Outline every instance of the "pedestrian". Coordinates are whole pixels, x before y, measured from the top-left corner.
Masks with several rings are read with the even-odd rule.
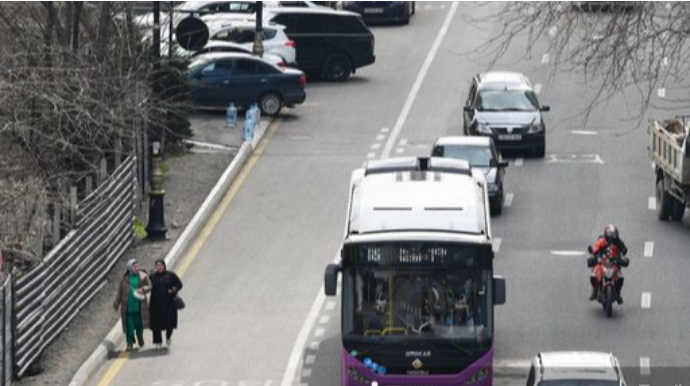
[[[150,326],[153,333],[153,343],[158,348],[162,348],[162,331],[166,330],[166,343],[169,348],[172,342],[171,339],[173,331],[178,326],[178,310],[176,302],[176,297],[183,286],[181,281],[175,273],[167,270],[166,263],[162,260],[155,261],[155,271],[150,277],[152,288],[150,304]]]
[[[146,294],[151,291],[151,284],[145,270],[140,269],[139,265],[135,259],[130,259],[127,264],[127,270],[121,280],[113,307],[120,312],[123,330],[126,335],[127,351],[131,351],[134,349],[135,337],[139,348],[143,348],[145,344],[143,335],[144,329],[149,323],[149,308],[147,302]]]

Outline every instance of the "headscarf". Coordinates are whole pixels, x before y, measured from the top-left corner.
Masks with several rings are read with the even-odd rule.
[[[138,262],[137,261],[136,259],[130,259],[127,263],[127,267],[128,273],[134,273],[133,270],[134,265]]]
[[[167,265],[163,259],[159,259],[155,261],[154,266],[158,264],[159,263],[161,263],[164,267],[165,268],[164,272],[167,271]]]

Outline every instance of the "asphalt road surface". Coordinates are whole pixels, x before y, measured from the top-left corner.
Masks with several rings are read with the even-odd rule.
[[[489,68],[490,56],[475,49],[501,26],[482,16],[492,13],[492,6],[419,2],[410,26],[375,26],[377,62],[344,84],[313,83],[308,86],[308,101],[274,124],[259,154],[253,159],[226,210],[218,213],[218,221],[184,275],[186,304],[171,351],[145,350],[124,360],[109,362],[92,385],[105,386],[243,386],[340,385],[340,317],[338,301],[321,295],[324,266],[333,260],[342,241],[350,173],[368,159],[402,155],[427,155],[435,138],[442,135],[461,135],[462,111],[471,76]],[[495,68],[525,72],[539,93],[540,101],[553,107],[546,117],[548,128],[546,158],[533,160],[513,153],[507,175],[504,215],[493,219],[496,255],[495,270],[507,278],[508,303],[497,309],[495,338],[497,385],[524,385],[527,362],[541,350],[610,350],[622,361],[629,384],[674,385],[690,381],[690,330],[686,324],[690,311],[690,297],[686,296],[690,243],[688,218],[681,224],[659,223],[653,210],[654,177],[646,151],[645,122],[629,119],[640,111],[633,94],[617,97],[594,109],[586,125],[578,112],[585,108],[593,90],[579,75],[559,73],[549,62],[548,44],[536,44],[526,56],[527,42],[518,38]],[[617,224],[630,249],[631,265],[626,271],[625,304],[615,308],[613,319],[607,319],[598,305],[587,301],[588,287],[584,250],[601,232],[606,221]],[[650,110],[649,117],[664,118],[671,112]]]

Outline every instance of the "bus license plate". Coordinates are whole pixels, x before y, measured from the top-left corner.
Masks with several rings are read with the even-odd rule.
[[[498,136],[498,139],[504,141],[518,141],[522,140],[522,135],[518,134],[504,134]]]
[[[364,11],[365,13],[370,14],[380,14],[384,13],[384,9],[382,8],[365,8]]]

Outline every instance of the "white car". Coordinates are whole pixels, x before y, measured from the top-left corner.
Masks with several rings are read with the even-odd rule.
[[[569,385],[626,386],[625,378],[618,359],[610,353],[566,351],[560,352],[543,352],[534,357],[526,386]]]
[[[217,1],[186,1],[174,8],[174,18],[173,23],[175,27],[181,20],[192,14],[205,20],[209,17],[234,15],[245,18],[251,17],[255,17],[257,1]],[[151,28],[153,25],[153,13],[149,13],[144,15],[136,17],[133,21],[139,26]],[[263,1],[264,8],[280,7],[280,1]],[[161,13],[160,19],[162,25],[168,25],[169,21],[169,13]]]
[[[229,42],[219,41],[209,41],[205,47],[198,51],[188,51],[181,48],[178,49],[178,54],[183,57],[191,58],[195,60],[198,57],[211,53],[242,53],[251,54],[252,52],[251,47],[248,48],[244,46]],[[265,53],[262,58],[266,62],[278,67],[283,68],[285,67],[285,62],[278,56],[271,54]]]
[[[234,43],[245,47],[251,50],[255,40],[255,23],[250,21],[228,21],[218,20],[213,22],[208,23],[210,36],[210,40],[215,41],[222,41]],[[280,57],[289,66],[296,67],[296,45],[294,41],[288,38],[284,31],[285,27],[280,25],[272,24],[263,26],[264,36],[264,52]]]

